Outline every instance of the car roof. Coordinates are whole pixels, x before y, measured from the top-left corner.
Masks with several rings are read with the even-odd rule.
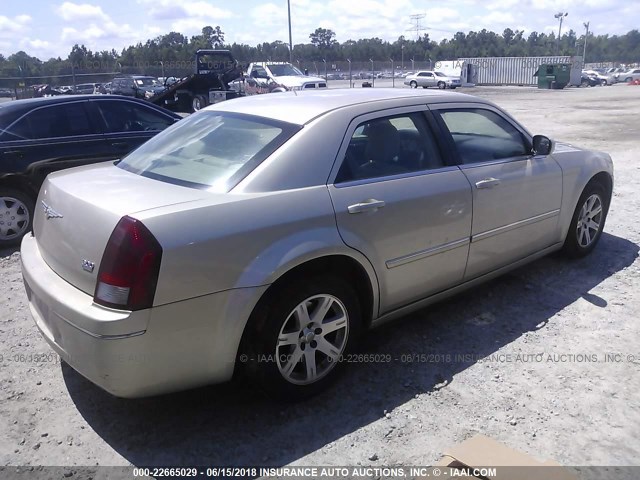
[[[17,111],[22,111],[26,112],[35,108],[42,106],[52,105],[85,100],[124,100],[141,104],[160,110],[167,114],[177,118],[181,117],[173,112],[145,101],[126,96],[118,95],[104,95],[83,94],[79,95],[60,95],[48,97],[42,97],[16,100],[9,102],[4,102],[0,103],[0,114],[4,114]]]
[[[491,103],[463,93],[447,92],[439,90],[425,90],[382,88],[360,88],[348,89],[329,89],[306,91],[274,93],[248,96],[223,102],[207,107],[206,110],[243,113],[260,116],[302,125],[333,110],[369,103],[371,104],[371,111],[378,109],[413,105],[423,103],[464,102]]]

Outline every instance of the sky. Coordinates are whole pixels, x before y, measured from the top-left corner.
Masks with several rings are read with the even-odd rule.
[[[288,43],[287,0],[241,0],[237,1],[205,0],[110,0],[106,2],[93,0],[48,1],[42,0],[0,0],[0,54],[6,56],[21,50],[42,60],[58,56],[66,58],[74,44],[82,44],[94,51],[115,49],[118,53],[125,47],[175,30],[188,36],[199,34],[204,25],[220,26],[228,43],[245,43],[251,45],[279,40]],[[584,33],[583,22],[590,22],[590,31],[596,34],[623,34],[640,25],[640,0],[502,0],[458,0],[451,2],[408,0],[290,0],[294,44],[309,43],[309,34],[319,27],[333,30],[339,42],[375,37],[394,42],[401,34],[408,38],[417,38],[410,15],[425,15],[419,24],[433,41],[449,38],[456,32],[485,29],[500,33],[506,28],[549,33],[558,31],[558,22],[553,15],[559,12],[569,12],[563,20],[562,31],[574,30],[580,35]]]

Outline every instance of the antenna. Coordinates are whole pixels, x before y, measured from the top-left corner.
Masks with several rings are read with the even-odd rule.
[[[406,31],[411,31],[416,33],[416,39],[418,40],[420,36],[420,32],[427,30],[421,26],[421,22],[426,16],[426,14],[411,14],[410,17],[412,25],[413,26]]]

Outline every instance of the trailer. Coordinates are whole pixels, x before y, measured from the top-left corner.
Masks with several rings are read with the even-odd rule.
[[[243,77],[243,72],[229,50],[198,50],[195,55],[194,64],[194,73],[170,85],[166,89],[147,99],[156,105],[178,112],[192,112],[202,109],[208,105],[244,95],[241,91],[231,88],[230,83]]]

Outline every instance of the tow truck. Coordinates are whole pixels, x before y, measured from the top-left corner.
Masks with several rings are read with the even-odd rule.
[[[244,73],[229,50],[213,50],[201,49],[195,53],[195,73],[167,86],[167,88],[147,99],[152,103],[176,112],[192,112],[202,109],[208,105],[244,95],[242,91],[231,87],[230,83],[242,78]]]

